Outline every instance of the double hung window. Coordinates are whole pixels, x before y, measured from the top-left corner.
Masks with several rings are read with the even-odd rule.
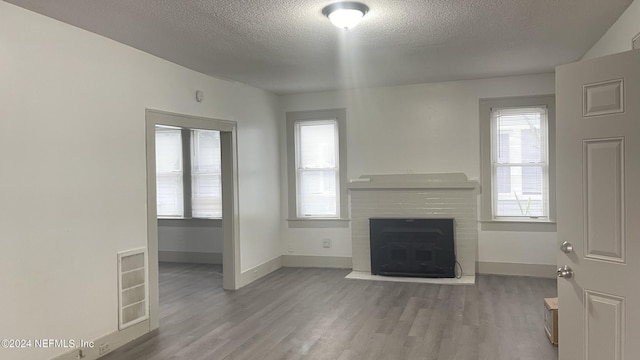
[[[324,110],[286,112],[288,190],[288,214],[289,226],[296,227],[316,227],[331,226],[342,227],[349,224],[345,221],[348,216],[348,210],[346,186],[346,109],[328,109]]]
[[[549,172],[548,149],[548,123],[547,109],[544,105],[537,107],[505,108],[495,108],[491,110],[491,137],[493,208],[494,218],[549,218]]]
[[[159,217],[173,217],[180,218],[184,217],[184,199],[183,164],[181,130],[177,128],[161,127],[156,127],[156,182],[157,204],[157,213]]]
[[[301,121],[295,123],[296,165],[297,203],[297,214],[299,218],[312,217],[335,218],[340,217],[340,192],[338,123],[334,120],[320,120],[318,121]]]
[[[482,229],[492,231],[555,231],[555,95],[537,95],[533,96],[481,99],[479,103],[480,125],[481,175],[481,206],[480,217]]]
[[[159,217],[174,218],[221,218],[222,213],[220,152],[220,134],[216,131],[156,126],[156,166],[157,212]]]

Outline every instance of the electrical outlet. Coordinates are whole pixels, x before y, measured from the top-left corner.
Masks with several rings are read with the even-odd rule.
[[[331,239],[327,238],[325,238],[322,240],[323,248],[330,248],[331,246]]]
[[[103,355],[109,352],[110,350],[110,344],[108,343],[104,343],[99,346],[99,355]]]

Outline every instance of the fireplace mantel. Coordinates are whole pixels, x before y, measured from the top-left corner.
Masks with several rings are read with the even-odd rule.
[[[440,174],[403,174],[381,175],[363,175],[356,179],[351,179],[346,188],[352,191],[365,190],[388,189],[462,189],[475,190],[480,188],[479,182],[475,180],[469,180],[465,173],[444,173]]]

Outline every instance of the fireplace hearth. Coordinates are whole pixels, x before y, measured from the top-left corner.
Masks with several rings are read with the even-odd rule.
[[[456,261],[454,241],[454,219],[430,218],[408,219],[386,218],[369,218],[370,234],[371,264],[371,273],[375,275],[400,276],[439,278],[454,278]]]

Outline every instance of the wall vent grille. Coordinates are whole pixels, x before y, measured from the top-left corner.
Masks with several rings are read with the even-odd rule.
[[[118,260],[119,308],[119,328],[120,330],[145,320],[149,318],[148,290],[148,269],[147,265],[148,261],[147,252],[145,248],[142,248],[118,253]]]

